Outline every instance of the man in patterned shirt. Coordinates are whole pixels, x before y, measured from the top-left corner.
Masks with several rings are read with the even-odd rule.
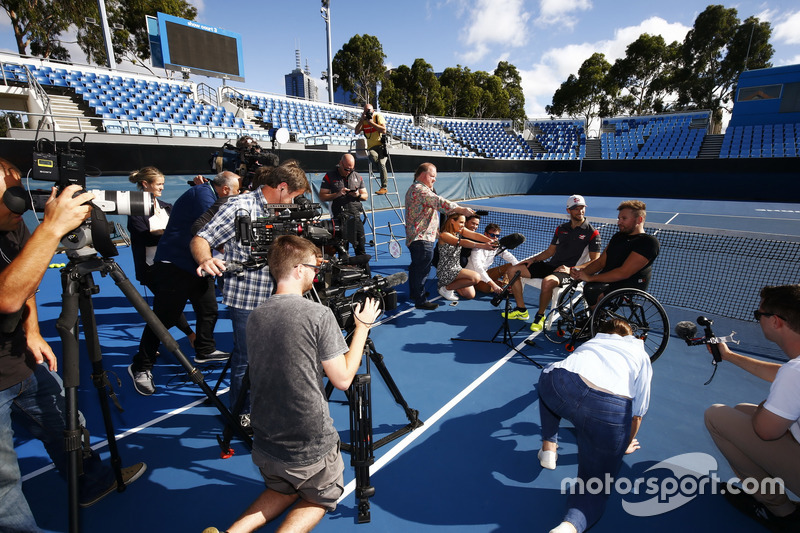
[[[224,204],[212,219],[191,241],[191,251],[198,265],[197,274],[219,276],[224,272],[226,262],[244,262],[250,259],[250,250],[235,238],[236,217],[245,213],[253,219],[274,215],[268,208],[268,204],[283,204],[292,203],[295,197],[312,190],[304,172],[295,162],[287,162],[273,170],[266,179],[266,184],[258,189],[232,198]],[[234,345],[231,355],[231,371],[230,404],[232,409],[240,393],[242,380],[247,368],[247,358],[246,325],[250,312],[266,300],[273,291],[273,284],[267,265],[260,269],[244,269],[243,275],[227,277],[223,287],[223,303],[228,307],[232,322]],[[239,415],[244,426],[249,426],[249,401]],[[212,250],[224,247],[224,261],[212,255]]]
[[[437,168],[431,163],[423,163],[416,170],[413,183],[406,193],[405,199],[406,219],[405,225],[406,233],[406,243],[411,255],[411,263],[409,269],[409,296],[417,309],[430,310],[438,308],[437,304],[426,300],[424,284],[430,271],[435,245],[439,230],[439,213],[454,212],[468,216],[475,214],[472,209],[460,206],[436,194],[433,188],[437,174]]]

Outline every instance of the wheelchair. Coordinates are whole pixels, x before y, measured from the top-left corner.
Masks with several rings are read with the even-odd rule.
[[[621,288],[608,293],[597,304],[594,309],[590,309],[583,295],[581,281],[573,280],[562,291],[555,306],[547,315],[544,324],[543,333],[548,340],[555,343],[566,343],[565,347],[568,352],[573,352],[578,344],[593,337],[598,332],[600,324],[608,319],[619,318],[625,320],[631,325],[634,335],[644,341],[644,349],[653,363],[663,352],[669,342],[670,330],[668,317],[662,305],[651,295],[643,290],[632,288]]]

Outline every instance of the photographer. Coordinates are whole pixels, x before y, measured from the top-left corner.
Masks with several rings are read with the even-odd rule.
[[[73,197],[81,188],[72,184],[57,196],[55,187],[44,209],[44,219],[32,235],[23,222],[21,214],[12,212],[4,201],[0,205],[0,531],[39,531],[21,489],[20,474],[13,443],[12,419],[41,441],[62,476],[66,475],[67,458],[64,439],[65,423],[65,402],[62,381],[56,373],[57,361],[54,352],[40,334],[35,294],[62,238],[90,216],[91,207],[85,204],[94,198],[88,191]],[[102,464],[98,456],[87,450],[83,463],[83,474],[79,479],[79,503],[83,506],[91,505],[118,487],[112,469]],[[0,159],[0,195],[4,195],[10,187],[21,187],[19,171],[6,160]],[[129,484],[141,475],[147,467],[140,463],[122,470],[124,484]]]
[[[304,293],[311,289],[322,253],[311,241],[292,235],[278,237],[269,252],[268,260],[277,283],[275,294],[252,312],[247,326],[252,398],[253,461],[259,468],[267,488],[227,531],[233,533],[254,531],[281,514],[296,502],[302,500],[289,511],[282,526],[292,525],[291,531],[310,531],[328,511],[333,511],[343,491],[343,461],[341,456],[339,436],[330,415],[323,379],[327,377],[337,389],[347,390],[359,367],[370,327],[380,315],[379,301],[369,297],[356,313],[355,327],[348,347],[331,309],[304,297]]]
[[[198,275],[220,276],[225,270],[225,262],[233,261],[243,263],[251,258],[250,249],[235,238],[237,215],[248,214],[252,219],[274,215],[268,204],[292,203],[296,197],[311,190],[304,171],[293,162],[284,164],[276,168],[265,177],[266,184],[255,190],[232,198],[223,205],[210,221],[191,241],[191,252],[198,265],[196,271]],[[245,269],[242,275],[226,278],[223,288],[223,302],[228,308],[232,322],[234,346],[231,355],[231,380],[230,403],[232,408],[240,392],[241,382],[247,367],[247,345],[245,332],[248,317],[251,311],[266,300],[272,292],[273,286],[268,265],[258,269]],[[212,250],[224,247],[224,261],[212,256]],[[239,416],[244,425],[249,425],[249,406]]]
[[[386,165],[388,154],[386,145],[384,141],[384,136],[387,131],[385,120],[381,114],[375,113],[372,104],[366,104],[362,114],[355,128],[355,133],[363,133],[367,141],[367,148],[370,160],[373,164],[378,163],[379,165],[381,181],[381,188],[375,193],[378,195],[383,195],[387,193],[387,187],[388,179]]]
[[[355,234],[351,241],[355,255],[366,255],[364,227],[360,217],[363,212],[363,208],[361,202],[367,199],[368,193],[361,176],[354,170],[355,162],[354,156],[346,152],[341,158],[338,166],[324,176],[319,192],[320,201],[331,202],[331,213],[333,218],[338,218],[341,222],[340,227],[345,227],[345,218],[352,218],[355,226]],[[342,244],[346,253],[348,246],[347,241]]]
[[[744,403],[731,407],[717,403],[705,411],[705,424],[715,443],[741,481],[757,480],[760,491],[746,495],[741,488],[726,485],[724,496],[741,511],[773,531],[800,531],[800,505],[790,500],[783,489],[773,492],[766,489],[768,479],[781,478],[787,490],[800,495],[800,385],[800,289],[800,285],[766,286],[760,292],[761,301],[754,315],[760,326],[765,338],[777,344],[790,360],[780,365],[732,352],[725,343],[717,344],[722,361],[730,362],[757,377],[772,383],[767,398],[758,405]]]
[[[197,219],[218,200],[239,194],[240,177],[232,172],[222,171],[212,181],[192,186],[179,197],[172,209],[169,221],[155,253],[150,286],[153,293],[153,311],[166,328],[180,325],[187,299],[191,302],[196,318],[197,336],[190,340],[195,351],[194,360],[197,364],[228,359],[229,354],[218,350],[214,337],[214,330],[218,316],[218,309],[213,281],[211,278],[198,278],[195,273],[197,266],[189,249],[190,242],[195,233],[193,226]],[[150,327],[145,326],[138,349],[128,370],[137,392],[147,396],[155,392],[152,369],[156,360],[160,341]]]

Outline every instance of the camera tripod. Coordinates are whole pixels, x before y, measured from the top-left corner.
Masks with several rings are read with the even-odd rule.
[[[451,338],[451,340],[469,342],[496,343],[505,345],[541,369],[543,366],[530,357],[523,353],[514,346],[512,339],[528,324],[526,323],[516,331],[512,335],[509,321],[510,307],[510,287],[520,278],[520,272],[517,272],[507,284],[500,293],[493,297],[492,302],[495,306],[501,300],[505,301],[503,317],[503,322],[490,340],[476,339]],[[502,330],[504,338],[500,341],[496,340]]]
[[[80,383],[78,318],[80,314],[86,348],[92,367],[92,380],[98,394],[111,456],[111,463],[117,482],[119,493],[125,490],[121,472],[121,461],[115,437],[108,401],[110,396],[117,407],[121,408],[103,367],[95,314],[91,296],[98,293],[100,289],[94,282],[92,274],[97,271],[103,276],[109,275],[166,348],[173,353],[188,374],[191,381],[198,385],[226,419],[232,422],[234,418],[204,381],[203,374],[194,367],[180,349],[178,344],[132,284],[118,264],[112,259],[98,257],[96,253],[81,255],[74,251],[67,251],[69,262],[61,272],[62,290],[62,311],[56,324],[62,342],[63,354],[63,377],[66,405],[65,449],[67,454],[67,466],[69,521],[69,532],[75,533],[79,532],[78,509],[78,479],[81,469],[81,429],[79,423],[77,389]],[[249,441],[250,437],[242,432],[242,437]]]
[[[374,495],[375,489],[370,483],[369,467],[374,463],[374,454],[375,450],[423,425],[418,410],[409,407],[383,361],[383,355],[376,351],[373,340],[368,335],[365,345],[365,372],[355,376],[350,387],[345,393],[349,403],[351,444],[341,444],[342,450],[351,454],[351,464],[354,468],[356,485],[355,494],[358,501],[358,523],[370,522],[370,509],[369,498]],[[371,374],[370,361],[374,364],[396,403],[402,407],[409,421],[408,424],[374,442],[373,437],[371,393]],[[326,393],[329,399],[334,389],[330,381],[326,386]]]

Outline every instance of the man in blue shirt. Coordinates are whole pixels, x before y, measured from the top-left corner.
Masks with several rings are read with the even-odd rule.
[[[213,181],[195,185],[185,192],[174,204],[169,221],[157,249],[152,270],[154,299],[153,310],[166,328],[176,325],[188,299],[192,304],[196,316],[195,363],[201,363],[226,359],[230,354],[217,350],[213,334],[218,315],[215,290],[212,278],[200,278],[195,272],[197,266],[188,247],[194,234],[191,230],[192,225],[218,198],[237,195],[240,187],[240,177],[233,172],[225,171],[217,175]],[[148,396],[155,392],[152,371],[160,341],[150,327],[146,325],[141,339],[139,349],[128,369],[138,393]]]

